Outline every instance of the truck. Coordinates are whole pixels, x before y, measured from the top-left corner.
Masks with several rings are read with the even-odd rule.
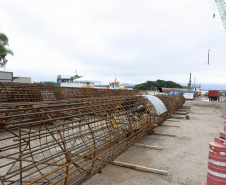
[[[215,101],[219,101],[220,95],[220,91],[214,90],[210,90],[208,93],[208,97],[211,102],[211,100]]]

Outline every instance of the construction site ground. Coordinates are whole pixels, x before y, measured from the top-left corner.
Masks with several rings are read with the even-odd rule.
[[[175,134],[175,137],[156,135],[146,135],[139,143],[164,147],[164,150],[158,150],[133,146],[115,160],[136,165],[168,171],[168,175],[163,175],[139,171],[132,169],[117,166],[110,164],[105,167],[102,171],[84,183],[84,185],[88,185],[92,184],[99,185],[111,185],[115,184],[122,185],[177,185],[201,185],[204,180],[206,180],[209,148],[209,143],[214,141],[214,138],[219,136],[220,131],[223,130],[224,122],[224,111],[226,111],[226,102],[205,101],[205,98],[201,98],[191,101],[186,101],[185,106],[191,106],[189,113],[190,120],[182,119],[176,119],[181,122],[166,121],[162,124],[173,125],[180,125],[180,127],[172,127],[160,126],[155,129],[156,132]],[[181,115],[174,115],[180,117],[186,117]]]

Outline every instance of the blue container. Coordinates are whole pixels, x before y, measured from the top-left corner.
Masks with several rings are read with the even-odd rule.
[[[182,95],[184,93],[194,93],[194,95],[196,91],[182,91]]]
[[[193,99],[195,99],[196,91],[182,91],[182,95],[185,93],[193,93],[194,94],[193,98],[194,97]]]
[[[167,95],[169,96],[178,95],[182,93],[176,91],[172,91]]]

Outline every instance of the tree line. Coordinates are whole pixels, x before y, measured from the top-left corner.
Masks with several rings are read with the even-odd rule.
[[[172,81],[168,81],[160,80],[159,79],[155,81],[147,81],[144,83],[138,84],[134,86],[134,89],[139,90],[155,90],[159,88],[182,88],[183,86]]]

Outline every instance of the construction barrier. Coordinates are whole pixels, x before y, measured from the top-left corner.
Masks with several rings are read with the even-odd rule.
[[[225,185],[226,183],[226,141],[218,138],[215,138],[214,142],[211,142],[209,145],[209,153],[208,166],[207,181],[203,182],[203,184],[201,185]]]

